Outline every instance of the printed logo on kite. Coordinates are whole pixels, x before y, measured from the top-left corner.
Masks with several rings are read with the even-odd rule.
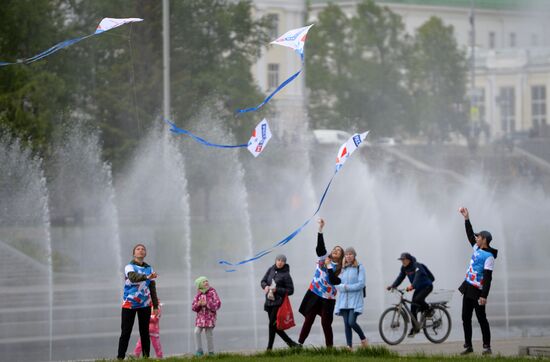
[[[361,136],[357,134],[358,135],[353,136],[353,140],[355,144],[356,148],[357,147],[361,144],[362,140],[361,141]]]
[[[299,35],[303,32],[303,29],[300,29],[297,33],[290,35],[282,39],[281,39],[277,41],[293,41],[297,39]]]
[[[248,143],[247,149],[251,152],[254,157],[256,157],[266,148],[267,144],[272,136],[267,120],[263,119],[255,128],[250,139]]]

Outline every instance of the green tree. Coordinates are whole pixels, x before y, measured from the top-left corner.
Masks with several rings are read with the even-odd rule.
[[[0,68],[0,123],[14,133],[41,145],[46,145],[58,128],[77,118],[101,129],[105,156],[114,162],[115,169],[124,161],[149,125],[158,121],[162,112],[162,2],[146,0],[96,0],[92,1],[32,0],[8,0],[0,9],[0,48],[1,60],[8,61],[31,56],[63,40],[90,34],[103,17],[141,17],[145,22],[126,25],[78,43],[29,66],[19,65]],[[210,0],[171,1],[171,84],[173,113],[178,124],[183,126],[203,107],[214,99],[219,100],[227,117],[232,117],[231,125],[237,133],[244,124],[248,134],[250,127],[249,118],[259,116],[243,116],[234,121],[232,114],[236,108],[257,104],[263,97],[254,83],[250,70],[252,64],[259,55],[261,47],[268,43],[267,30],[270,24],[268,19],[253,20],[250,1]]]
[[[409,103],[408,94],[402,85],[402,71],[404,67],[407,44],[407,39],[400,17],[385,7],[380,7],[371,0],[365,0],[358,4],[356,14],[349,19],[338,6],[329,4],[318,16],[318,21],[308,40],[307,49],[307,85],[311,91],[309,113],[316,127],[338,126],[344,128],[356,127],[362,129],[368,128],[380,134],[390,134],[398,126],[405,122]]]
[[[56,124],[66,116],[68,107],[67,85],[59,70],[62,64],[53,58],[47,61],[34,63],[28,66],[13,65],[0,68],[0,125],[14,135],[24,140],[30,140],[32,147],[37,151],[45,151],[50,137]],[[32,56],[62,40],[64,14],[59,1],[47,0],[5,0],[0,8],[0,49],[1,61],[12,62]]]
[[[409,87],[414,99],[414,113],[418,122],[418,130],[427,136],[429,140],[438,142],[446,140],[451,132],[460,132],[466,135],[467,116],[464,111],[464,101],[466,82],[466,60],[464,54],[458,48],[454,35],[452,26],[445,26],[440,18],[432,17],[417,30],[410,59],[408,77]]]
[[[199,113],[200,108],[217,100],[221,101],[235,132],[249,134],[251,124],[262,115],[254,114],[233,118],[233,113],[236,109],[249,107],[258,104],[264,97],[260,92],[254,81],[250,70],[252,65],[257,59],[263,46],[267,45],[271,39],[268,34],[271,24],[268,18],[254,20],[251,13],[251,5],[250,1],[205,0],[199,1],[188,0],[173,2],[172,19],[172,69],[174,81],[172,87],[174,113],[181,122]]]
[[[101,126],[105,148],[110,158],[116,161],[123,161],[134,146],[146,128],[153,122],[158,122],[162,111],[162,2],[145,0],[121,1],[97,0],[92,2],[75,2],[74,10],[79,20],[76,26],[83,28],[95,23],[105,14],[114,17],[140,17],[145,21],[119,28],[102,35],[85,47],[79,56],[81,70],[78,74],[79,99],[75,101],[87,115]],[[255,85],[250,71],[252,63],[259,55],[261,47],[267,43],[266,30],[269,24],[266,19],[252,20],[250,1],[235,2],[226,0],[182,0],[170,2],[170,32],[172,113],[178,125],[186,126],[189,120],[216,98],[222,103],[227,117],[232,116],[233,111],[240,106],[248,106],[261,101],[261,94]],[[245,116],[231,122],[237,132],[249,117]],[[249,133],[250,122],[246,122],[246,128]]]

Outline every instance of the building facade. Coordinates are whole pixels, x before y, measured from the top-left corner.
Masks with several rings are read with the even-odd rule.
[[[265,94],[269,94],[281,83],[302,67],[300,56],[289,48],[270,45],[253,66],[252,72],[260,88]],[[278,122],[278,127],[273,130],[281,135],[302,131],[307,124],[306,119],[306,102],[305,71],[298,76],[298,77],[279,92],[270,102],[275,104]],[[275,19],[271,35],[272,40],[276,40],[278,36],[291,29],[304,27],[306,12],[306,2],[301,0],[253,0],[255,16],[259,17],[269,15]]]
[[[406,31],[412,34],[432,16],[440,17],[446,25],[452,25],[458,44],[470,57],[473,51],[475,59],[473,76],[469,76],[470,86],[469,96],[472,104],[470,115],[474,125],[483,130],[487,140],[491,140],[519,135],[550,136],[547,108],[550,79],[550,27],[545,25],[550,15],[550,1],[538,0],[377,0],[377,5],[386,6],[402,17]],[[262,90],[267,92],[296,71],[301,65],[297,55],[279,47],[270,47],[253,67],[253,72]],[[254,0],[257,16],[272,14],[279,20],[277,28],[273,29],[274,39],[285,31],[306,25],[306,1],[276,0]],[[276,106],[281,117],[288,121],[289,130],[293,129],[293,121],[304,122],[306,111],[305,77],[300,76],[277,96]],[[312,0],[310,4],[310,22],[314,22],[317,15],[330,2],[325,0]],[[352,16],[359,1],[333,0],[347,15]]]

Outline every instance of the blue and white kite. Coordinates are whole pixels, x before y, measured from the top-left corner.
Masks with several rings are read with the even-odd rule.
[[[257,157],[265,148],[272,136],[267,120],[264,118],[254,129],[248,143],[236,145],[227,145],[212,143],[207,141],[200,137],[199,137],[188,131],[177,127],[173,122],[165,119],[165,122],[171,126],[170,131],[179,134],[187,135],[197,142],[206,146],[222,148],[247,148],[254,157]]]
[[[271,44],[279,45],[289,47],[295,50],[300,56],[302,63],[300,70],[287,79],[282,83],[269,95],[258,105],[255,107],[237,110],[236,113],[245,113],[258,110],[259,109],[270,101],[272,97],[299,75],[303,69],[304,57],[304,47],[308,31],[314,25],[312,24],[305,27],[290,30],[275,40],[270,43]]]
[[[120,19],[114,18],[103,18],[99,24],[95,32],[91,34],[85,36],[67,40],[59,43],[40,53],[32,57],[24,59],[20,59],[15,62],[4,62],[0,61],[0,67],[9,65],[22,64],[29,64],[44,58],[64,48],[66,48],[80,41],[93,36],[101,34],[107,31],[125,24],[135,22],[140,22],[144,20],[140,18],[124,18]]]
[[[338,151],[334,173],[325,188],[317,208],[310,218],[285,238],[277,242],[270,247],[257,253],[252,257],[234,263],[224,260],[219,260],[218,263],[226,266],[233,267],[233,269],[227,269],[226,272],[233,272],[238,270],[234,268],[257,260],[270,253],[275,249],[286,244],[302,231],[317,214],[320,210],[333,180],[335,176],[352,154],[364,141],[368,135],[369,131],[359,134],[355,134],[346,141],[346,143],[342,144]]]

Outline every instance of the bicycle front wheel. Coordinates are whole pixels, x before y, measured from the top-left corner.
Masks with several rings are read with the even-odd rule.
[[[451,319],[447,309],[441,306],[433,306],[433,317],[427,318],[424,324],[423,331],[427,339],[434,343],[441,343],[445,341],[448,337],[451,331]]]
[[[387,344],[392,345],[396,345],[402,342],[406,335],[408,324],[407,318],[405,316],[404,312],[395,307],[389,308],[383,312],[380,318],[379,323],[379,332],[382,338]]]

